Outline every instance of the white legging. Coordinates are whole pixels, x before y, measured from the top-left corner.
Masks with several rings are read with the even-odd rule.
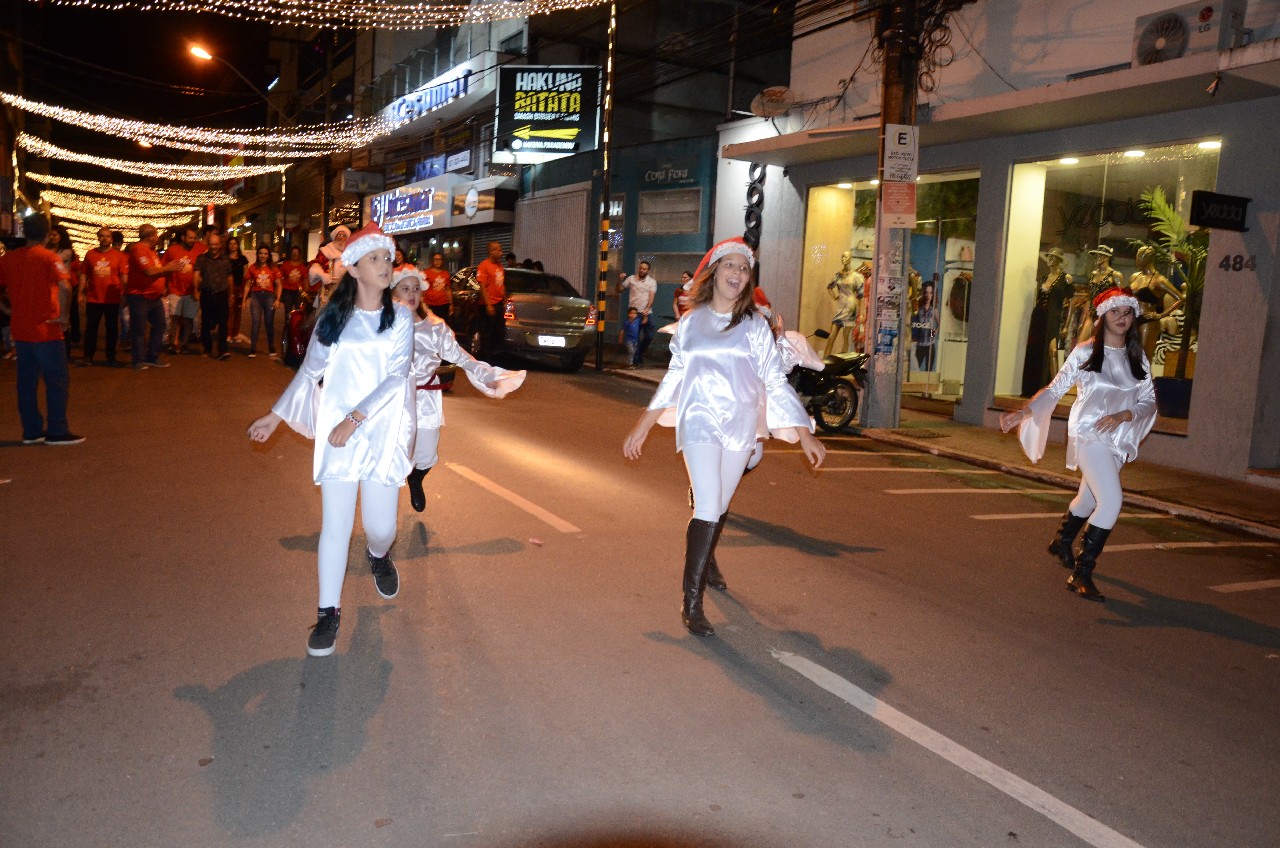
[[[1112,529],[1117,521],[1124,500],[1119,475],[1124,460],[1109,445],[1095,442],[1076,446],[1076,459],[1082,478],[1077,495],[1069,505],[1070,512],[1077,517],[1088,517],[1090,525],[1101,529]]]
[[[431,469],[438,461],[438,447],[441,431],[437,428],[418,428],[416,435],[413,459],[413,464],[416,469]]]
[[[375,556],[384,556],[395,540],[399,494],[399,485],[385,486],[365,480],[360,482],[334,481],[321,481],[322,507],[322,525],[318,549],[319,607],[340,607],[342,586],[347,567],[350,542],[354,524],[356,500],[359,492],[361,503],[361,517],[369,552]]]
[[[699,444],[684,447],[682,451],[693,493],[695,507],[694,518],[714,523],[718,522],[721,515],[728,511],[729,504],[753,451],[734,451],[726,450],[717,445]]]

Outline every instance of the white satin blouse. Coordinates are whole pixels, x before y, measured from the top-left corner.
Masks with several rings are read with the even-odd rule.
[[[317,334],[312,335],[303,364],[272,410],[300,434],[315,440],[313,474],[315,482],[369,480],[386,486],[402,484],[411,469],[410,452],[414,427],[409,378],[413,347],[413,314],[397,303],[393,325],[379,334],[381,311],[354,310],[338,341],[328,347],[320,342]],[[355,409],[367,416],[343,447],[334,447],[327,441],[331,430]]]
[[[670,344],[671,358],[669,367],[648,408],[665,410],[658,423],[675,427],[677,451],[690,445],[713,444],[732,451],[751,451],[759,437],[771,435],[793,443],[799,439],[793,428],[803,428],[812,432],[813,421],[788,382],[768,322],[753,314],[726,331],[731,316],[715,312],[705,305],[690,310],[679,321]]]
[[[1034,463],[1043,457],[1052,414],[1058,402],[1074,384],[1077,388],[1077,396],[1071,408],[1068,420],[1066,467],[1075,471],[1077,446],[1090,443],[1106,443],[1125,463],[1136,459],[1140,443],[1153,427],[1157,412],[1150,364],[1144,354],[1142,362],[1147,376],[1140,380],[1133,376],[1124,348],[1105,347],[1101,372],[1083,370],[1093,350],[1094,341],[1086,341],[1075,347],[1052,382],[1027,403],[1028,414],[1019,427],[1019,439],[1028,458]],[[1134,417],[1108,432],[1097,431],[1099,418],[1130,410]]]
[[[513,391],[522,384],[527,372],[522,370],[513,372],[475,359],[458,344],[455,335],[443,319],[428,313],[428,317],[417,323],[414,330],[414,351],[410,377],[411,389],[416,397],[416,428],[421,429],[440,429],[444,424],[442,391],[419,388],[430,384],[442,361],[448,361],[461,367],[474,387],[489,397],[500,398]],[[496,383],[492,389],[488,383]]]

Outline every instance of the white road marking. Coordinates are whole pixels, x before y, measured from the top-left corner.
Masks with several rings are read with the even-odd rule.
[[[1048,818],[1096,848],[1143,848],[1140,844],[951,740],[894,708],[829,670],[795,654],[771,649],[774,658],[832,694],[914,742]]]
[[[981,514],[968,516],[972,519],[979,520],[1009,520],[1032,519],[1059,519],[1064,514],[1060,511],[1055,512],[1022,513],[1008,514]],[[1121,514],[1120,519],[1159,520],[1173,519],[1177,516],[1165,514]]]
[[[1074,497],[1074,493],[1061,489],[999,488],[954,488],[885,489],[884,492],[888,494],[905,495],[928,494],[959,494],[963,495],[986,494],[1034,494],[1051,493]]]
[[[464,466],[450,462],[445,462],[446,467],[494,494],[506,500],[522,510],[564,533],[581,533],[581,529],[569,522],[562,519],[545,509]]]
[[[1273,547],[1280,546],[1280,543],[1272,542],[1263,542],[1225,541],[1209,542],[1168,542],[1107,545],[1105,551],[1112,552],[1149,550],[1201,549],[1210,548],[1241,547]]]
[[[872,450],[854,449],[842,449],[827,447],[827,454],[856,455],[874,457],[908,457],[913,456],[918,457],[928,455],[919,451],[881,452]],[[799,454],[805,452],[801,449],[767,449],[765,454]]]
[[[1207,587],[1211,590],[1222,593],[1232,593],[1261,590],[1275,588],[1280,588],[1280,580],[1262,580],[1256,581],[1218,585]]]
[[[863,467],[819,468],[818,472],[887,472],[910,473],[955,473],[985,475],[992,475],[1002,473],[995,470],[955,468],[921,467],[870,466]]]

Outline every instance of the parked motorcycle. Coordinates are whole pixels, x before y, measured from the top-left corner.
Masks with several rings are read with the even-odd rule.
[[[828,355],[823,358],[823,371],[814,370],[797,364],[788,375],[788,380],[820,428],[829,432],[836,432],[848,426],[856,414],[859,400],[859,390],[865,390],[868,355],[864,353],[842,353]],[[819,330],[815,335],[823,338],[826,332]]]

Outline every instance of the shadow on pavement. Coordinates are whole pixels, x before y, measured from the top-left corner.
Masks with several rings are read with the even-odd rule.
[[[204,774],[214,789],[214,822],[226,832],[245,839],[277,833],[291,826],[306,803],[309,781],[353,761],[365,743],[365,725],[381,706],[388,691],[392,663],[384,658],[380,617],[394,607],[366,606],[357,609],[347,652],[319,658],[305,656],[276,660],[248,669],[212,690],[200,685],[178,686],[173,696],[203,708],[213,725],[213,742]],[[299,627],[298,648],[302,654],[305,630]]]
[[[892,680],[891,674],[854,650],[844,648],[826,649],[816,635],[800,631],[774,630],[759,622],[748,609],[729,594],[707,590],[706,601],[725,613],[729,621],[715,624],[716,634],[708,639],[687,634],[678,638],[664,632],[649,632],[645,636],[655,643],[675,646],[718,665],[736,685],[759,696],[793,731],[821,736],[841,745],[858,751],[883,751],[892,743],[891,735],[881,724],[863,715],[854,707],[841,703],[842,710],[827,708],[834,696],[774,658],[774,651],[795,654],[820,665],[875,696]]]
[[[875,553],[882,549],[871,547],[861,547],[801,534],[789,527],[735,513],[731,513],[726,525],[742,530],[768,545],[788,548],[810,555],[824,557],[838,557],[844,554]],[[740,537],[724,536],[720,543],[726,547],[755,547],[760,543]]]
[[[1222,610],[1208,603],[1170,598],[1155,593],[1125,581],[1096,574],[1094,580],[1104,584],[1103,591],[1107,596],[1105,607],[1108,613],[1121,616],[1123,620],[1101,619],[1099,623],[1115,627],[1138,628],[1176,627],[1220,637],[1271,650],[1280,650],[1280,630],[1250,620]],[[1105,590],[1105,584],[1117,586],[1139,597],[1143,603],[1136,604],[1117,598]]]
[[[525,549],[525,544],[515,538],[499,537],[451,547],[434,546],[429,543],[430,533],[420,518],[409,531],[401,534],[399,538],[404,541],[396,543],[402,549],[398,556],[407,560],[425,557],[429,554],[455,554],[497,556],[518,553]],[[397,549],[393,548],[393,556]]]

